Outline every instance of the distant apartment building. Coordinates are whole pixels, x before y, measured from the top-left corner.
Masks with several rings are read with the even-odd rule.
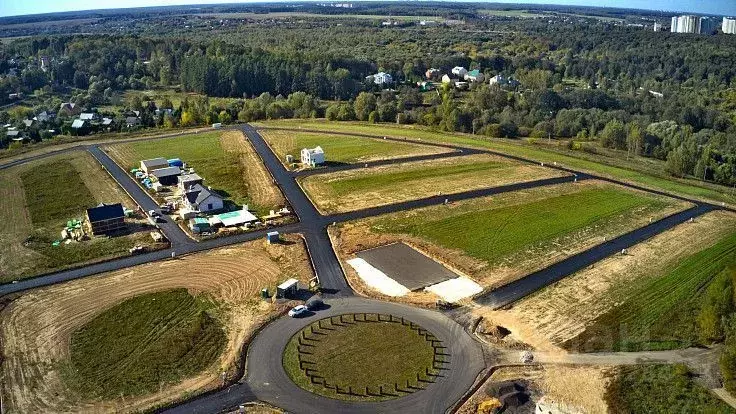
[[[736,34],[736,18],[724,17],[722,23],[722,29],[723,33],[728,34]]]
[[[713,34],[717,29],[717,22],[714,18],[691,15],[685,15],[681,16],[673,16],[671,22],[671,32],[675,33]]]
[[[660,32],[662,29],[662,25],[659,23],[655,22],[653,26],[653,31],[656,32]]]

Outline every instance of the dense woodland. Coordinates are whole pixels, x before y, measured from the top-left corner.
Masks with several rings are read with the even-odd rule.
[[[17,73],[0,79],[0,99],[18,91],[37,98],[34,108],[15,107],[0,114],[2,122],[18,122],[42,110],[57,110],[60,102],[70,100],[88,108],[118,106],[143,112],[144,127],[172,127],[214,122],[247,121],[267,118],[308,117],[422,124],[441,130],[469,132],[494,137],[521,138],[553,138],[566,141],[570,148],[594,152],[599,145],[666,161],[667,172],[677,176],[691,176],[727,185],[736,185],[736,36],[722,35],[708,36],[656,33],[650,29],[560,14],[547,18],[489,18],[472,6],[448,9],[439,6],[395,6],[394,15],[429,15],[441,19],[461,19],[464,23],[423,27],[406,20],[385,28],[380,20],[330,16],[262,18],[199,15],[146,17],[135,21],[139,34],[33,36],[4,44],[0,50],[0,74]],[[488,77],[498,74],[515,77],[522,85],[510,89],[474,83],[467,92],[440,85],[436,91],[420,92],[416,86],[428,68],[439,68],[445,73],[457,65],[480,70]],[[229,103],[213,103],[200,96],[183,100],[169,113],[154,115],[156,106],[142,100],[121,100],[124,90],[176,89],[214,97],[230,97]],[[380,70],[391,73],[397,82],[386,89],[370,83],[365,77]],[[27,131],[33,140],[47,138],[44,124]],[[62,115],[50,126],[64,131],[71,118]],[[43,72],[37,63],[42,55],[50,57],[50,68]],[[621,19],[643,19],[622,10]],[[348,13],[334,7],[324,13]],[[667,17],[653,14],[652,21]]]

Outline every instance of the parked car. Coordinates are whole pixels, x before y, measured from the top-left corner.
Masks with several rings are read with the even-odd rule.
[[[300,316],[308,312],[308,308],[304,305],[299,305],[291,309],[288,313],[288,315],[295,318]]]
[[[161,216],[161,214],[155,210],[152,209],[151,211],[150,209],[148,213],[150,217],[156,218]]]

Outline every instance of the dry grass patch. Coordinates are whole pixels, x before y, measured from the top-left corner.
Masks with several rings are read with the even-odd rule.
[[[327,213],[343,212],[373,207],[443,194],[449,194],[547,178],[563,176],[567,173],[534,165],[516,163],[503,158],[484,154],[464,157],[401,164],[362,170],[345,171],[308,177],[302,180],[302,185],[320,210]]]
[[[220,374],[223,370],[233,372],[245,339],[277,309],[271,304],[257,299],[261,288],[272,288],[286,277],[295,277],[306,282],[311,276],[311,268],[301,237],[292,234],[285,244],[269,245],[257,241],[236,247],[220,249],[168,261],[152,263],[107,274],[28,292],[9,304],[0,314],[0,334],[4,359],[2,363],[4,404],[8,412],[137,412],[215,387],[220,383]],[[65,383],[60,371],[69,359],[71,335],[102,312],[128,299],[141,295],[184,287],[190,294],[206,298],[217,304],[217,310],[213,316],[222,324],[227,335],[225,349],[214,364],[198,374],[152,394],[131,398],[100,401],[83,401]]]
[[[238,131],[228,131],[223,133],[220,139],[222,147],[228,152],[232,152],[237,153],[243,168],[244,176],[243,178],[246,183],[249,196],[256,205],[272,208],[285,205],[285,198],[279,189],[275,184],[272,177],[263,164],[257,153],[250,143],[244,139],[242,132]]]
[[[676,263],[698,251],[713,245],[736,228],[736,214],[718,211],[710,213],[696,219],[694,223],[685,223],[629,249],[627,255],[617,255],[606,259],[557,283],[518,303],[508,312],[518,321],[523,321],[528,330],[533,330],[556,344],[561,344],[576,337],[594,320],[619,304],[625,299],[634,282],[659,276],[662,269]]]
[[[484,251],[501,237],[532,236],[543,233],[544,228],[528,228],[530,222],[526,220],[519,221],[514,217],[530,205],[539,204],[556,197],[615,190],[629,192],[621,187],[594,181],[574,183],[532,189],[455,203],[387,215],[343,224],[332,230],[333,240],[342,260],[351,260],[356,252],[387,244],[402,241],[417,248],[436,260],[473,279],[488,290],[501,286],[587,249],[604,241],[646,225],[651,219],[656,220],[686,208],[689,204],[662,197],[648,195],[638,192],[630,193],[651,201],[612,215],[592,216],[591,222],[571,229],[563,229],[530,244],[524,239],[511,239],[519,246],[500,257],[494,249],[487,255]],[[459,227],[465,222],[457,218],[486,211],[490,214],[497,210],[511,211],[514,221],[480,225]],[[459,243],[471,239],[475,240],[475,245],[466,248],[452,246],[452,240]],[[353,273],[347,272],[351,284],[360,285]],[[424,229],[432,232],[431,237],[416,232],[411,229]],[[545,213],[539,212],[540,226],[546,226]],[[592,214],[594,210],[579,202],[580,209],[587,209],[585,214]],[[447,226],[445,234],[439,230],[437,222]],[[557,224],[566,222],[554,219]],[[578,214],[572,210],[566,214]]]

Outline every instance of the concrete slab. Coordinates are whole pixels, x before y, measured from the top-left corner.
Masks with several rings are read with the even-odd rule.
[[[471,297],[483,291],[483,287],[467,277],[458,277],[460,278],[451,279],[425,288],[425,291],[431,292],[439,296],[445,301],[453,303],[465,298]]]
[[[361,258],[356,258],[347,261],[355,270],[363,282],[382,293],[386,295],[394,297],[403,296],[411,292],[406,288],[380,271]]]
[[[403,243],[395,243],[360,252],[356,255],[400,284],[413,291],[451,279],[457,278],[458,275],[436,261]]]

